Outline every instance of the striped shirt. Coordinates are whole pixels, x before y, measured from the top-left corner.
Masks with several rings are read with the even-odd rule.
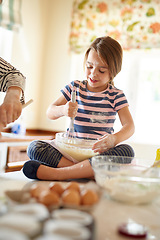
[[[9,87],[14,86],[20,87],[22,89],[22,93],[21,102],[24,102],[24,95],[25,81],[25,77],[16,69],[10,64],[4,60],[5,59],[0,58],[0,91],[2,92],[6,92]]]
[[[113,127],[116,117],[116,113],[122,108],[128,106],[127,100],[122,90],[120,90],[109,84],[107,89],[101,92],[92,92],[88,91],[87,86],[87,80],[80,81],[76,80],[65,86],[65,88],[61,91],[67,101],[71,101],[71,93],[74,87],[76,91],[76,100],[78,103],[78,110],[76,118],[75,116],[74,124],[75,136],[79,138],[96,139],[105,134],[112,134],[114,131]]]

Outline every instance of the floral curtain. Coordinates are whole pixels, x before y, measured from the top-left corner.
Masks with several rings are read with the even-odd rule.
[[[1,5],[0,3],[0,27],[7,28],[9,30],[19,30],[20,27],[22,23],[21,22],[21,0],[3,0],[2,3]]]
[[[110,36],[117,40],[121,44],[124,49],[131,49],[160,48],[160,0],[74,0],[73,5],[71,27],[70,40],[70,48],[72,52],[79,53],[83,52],[96,37],[105,36]]]

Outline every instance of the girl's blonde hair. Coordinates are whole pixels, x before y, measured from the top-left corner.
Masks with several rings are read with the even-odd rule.
[[[114,85],[113,79],[121,70],[122,65],[122,61],[123,53],[121,45],[115,40],[112,38],[108,36],[107,37],[103,37],[97,38],[92,42],[90,46],[85,53],[84,64],[85,66],[88,56],[88,55],[91,49],[96,51],[98,53],[99,57],[103,59],[107,64],[109,69],[110,75],[110,79],[109,83],[113,85]]]

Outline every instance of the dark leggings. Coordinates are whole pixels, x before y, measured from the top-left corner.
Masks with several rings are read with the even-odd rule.
[[[43,141],[34,141],[28,146],[27,153],[28,155],[31,160],[36,160],[43,164],[56,168],[63,155],[60,152],[47,142]],[[126,144],[121,144],[117,146],[113,148],[112,148],[105,152],[99,155],[103,155],[122,156],[134,158],[134,151],[131,146],[130,146]],[[91,157],[89,160],[91,164]]]

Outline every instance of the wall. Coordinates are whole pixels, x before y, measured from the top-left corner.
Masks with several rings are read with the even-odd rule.
[[[60,89],[64,87],[69,80],[70,64],[69,46],[68,44],[69,40],[70,22],[72,4],[72,0],[67,1],[61,0],[53,0],[55,1],[50,0],[49,2],[50,6],[48,30],[46,42],[45,55],[44,67],[45,71],[43,73],[43,82],[41,86],[41,96],[43,100],[41,103],[41,109],[39,117],[40,119],[39,127],[44,129],[61,130],[65,130],[65,117],[58,120],[54,121],[47,119],[45,114],[47,108],[56,98],[60,96]]]
[[[41,10],[41,0],[34,0],[31,5],[31,0],[26,1],[24,0],[22,2],[22,19],[23,27],[20,32],[14,34],[13,46],[12,59],[12,64],[22,72],[26,77],[26,87],[25,94],[26,100],[33,98],[35,102],[23,112],[23,119],[27,127],[33,127],[37,126],[38,114],[38,103],[40,91],[40,87],[41,75],[39,69],[41,69],[41,63],[43,44],[44,38],[43,36],[44,28],[41,27],[43,20]]]
[[[12,64],[26,76],[26,90],[25,92],[26,100],[33,98],[34,102],[27,108],[23,110],[23,120],[27,128],[52,130],[56,131],[65,129],[65,119],[57,120],[53,122],[46,118],[46,112],[47,108],[51,102],[59,96],[60,90],[69,80],[68,80],[70,65],[70,57],[68,49],[68,39],[70,27],[70,23],[71,9],[73,0],[63,1],[65,0],[22,0],[22,17],[23,27],[20,33],[15,34],[13,43]]]

